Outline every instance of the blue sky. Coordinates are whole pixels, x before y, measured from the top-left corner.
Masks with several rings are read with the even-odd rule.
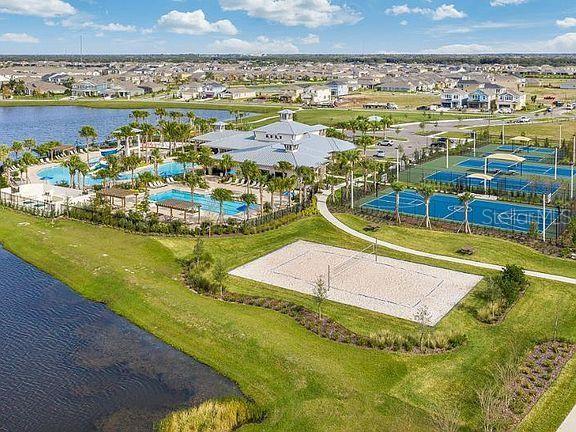
[[[464,53],[538,52],[576,53],[576,0],[270,0],[0,0],[0,54],[75,54],[79,52],[79,39],[83,36],[85,53],[103,54],[146,53],[240,53],[251,54],[274,53]]]

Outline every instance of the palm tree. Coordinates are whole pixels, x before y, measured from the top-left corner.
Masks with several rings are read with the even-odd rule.
[[[23,143],[24,148],[30,151],[35,150],[37,145],[36,142],[36,140],[32,138],[28,138],[24,140]]]
[[[157,118],[157,122],[159,123],[162,122],[167,113],[165,108],[156,108],[154,112]]]
[[[28,171],[29,167],[39,162],[37,158],[35,157],[33,153],[26,151],[28,152],[24,152],[18,162],[22,168],[26,176],[26,181],[29,182],[29,173]]]
[[[373,137],[366,135],[362,135],[364,136],[359,137],[357,141],[357,145],[358,145],[363,149],[363,153],[365,157],[366,156],[367,150],[368,147],[373,144]]]
[[[432,196],[433,196],[435,192],[435,188],[429,183],[421,183],[416,189],[419,194],[421,195],[424,200],[425,206],[425,224],[426,228],[431,228],[430,215],[430,200]]]
[[[143,171],[138,174],[137,181],[138,186],[139,184],[139,188],[143,187],[145,191],[148,191],[149,185],[155,180],[155,176],[149,171]]]
[[[293,193],[292,193],[295,188],[297,184],[297,177],[295,176],[289,176],[291,177],[286,177],[282,179],[282,185],[284,189],[284,191],[287,193],[288,205],[290,208],[292,204],[292,197]]]
[[[124,142],[125,148],[130,148],[131,138],[135,136],[135,134],[132,127],[128,125],[125,125],[112,132],[112,134],[118,141],[123,140]]]
[[[142,110],[133,110],[130,115],[131,117],[135,119],[137,124],[139,125],[141,120],[142,120],[146,119],[149,115],[148,111]]]
[[[390,116],[384,116],[380,122],[380,125],[384,132],[384,138],[386,138],[387,134],[387,130],[392,124],[392,117]]]
[[[211,198],[219,203],[219,213],[218,222],[222,224],[223,218],[223,203],[226,201],[231,201],[233,198],[233,193],[231,190],[223,188],[215,188],[211,194]]]
[[[24,150],[24,146],[22,142],[20,141],[15,141],[12,143],[11,150],[15,155],[15,159],[18,160],[19,158],[20,152]]]
[[[225,176],[228,176],[228,173],[236,164],[232,157],[228,154],[224,154],[220,160],[218,165],[221,170],[224,171]]]
[[[349,150],[339,153],[337,156],[344,171],[346,176],[346,186],[350,185],[350,192],[351,208],[353,208],[354,204],[353,190],[354,186],[354,169],[356,165],[360,159],[360,155],[359,150],[355,149],[356,150]]]
[[[279,188],[278,179],[275,177],[271,177],[266,183],[266,188],[267,190],[270,194],[270,204],[273,212],[274,208],[274,193],[279,190]]]
[[[300,166],[296,169],[296,173],[298,181],[299,191],[299,201],[301,205],[304,201],[304,197],[306,194],[306,188],[308,184],[313,183],[314,179],[314,171],[310,167]]]
[[[139,166],[141,162],[141,158],[137,155],[133,154],[131,155],[123,158],[122,161],[122,165],[124,169],[130,171],[131,175],[131,187],[133,190],[134,186],[134,179],[135,177],[134,172]]]
[[[155,176],[158,177],[158,172],[159,166],[163,161],[162,155],[159,149],[158,148],[154,148],[151,153],[151,159],[153,163],[153,167]]]
[[[79,132],[79,137],[85,140],[86,142],[86,147],[88,149],[92,143],[93,146],[94,141],[97,139],[98,135],[95,129],[91,126],[86,125],[82,127]],[[87,162],[89,163],[89,152],[86,153]]]
[[[263,197],[264,191],[264,187],[268,180],[268,179],[267,175],[261,172],[260,173],[255,179],[258,183],[259,195],[260,215],[262,216],[263,215],[264,207]]]
[[[102,187],[106,189],[108,179],[111,177],[110,174],[110,170],[107,168],[101,168],[93,174],[94,178],[98,179],[102,181]]]
[[[69,180],[70,178],[69,184],[71,188],[75,188],[75,175],[76,169],[69,159],[67,159],[60,162],[60,166],[61,166],[67,169],[69,173]]]
[[[10,172],[7,165],[7,161],[10,160],[10,150],[7,146],[0,144],[0,163],[2,166],[3,174],[7,175],[6,176],[6,180],[9,185],[10,182],[10,178],[9,176]]]
[[[184,181],[189,186],[191,194],[191,202],[194,203],[194,197],[196,188],[200,188],[204,189],[208,187],[207,183],[203,176],[194,171],[186,174]]]
[[[149,162],[149,144],[152,138],[155,134],[156,132],[156,128],[152,125],[149,123],[142,123],[140,126],[140,130],[142,131],[142,135],[144,140],[146,151],[146,162]]]
[[[394,181],[390,186],[394,192],[395,194],[395,206],[394,215],[397,223],[399,224],[401,223],[400,216],[400,195],[402,191],[406,189],[406,185],[403,183],[398,181]]]
[[[245,160],[239,165],[242,175],[246,180],[246,192],[250,194],[250,180],[257,176],[260,170],[255,162],[250,160]]]
[[[208,174],[214,164],[214,159],[212,151],[209,147],[201,147],[198,151],[198,162],[203,166],[205,175],[206,174]]]
[[[464,194],[459,195],[459,199],[462,204],[463,204],[464,208],[464,229],[466,234],[471,234],[471,230],[469,222],[469,207],[470,203],[474,200],[474,195],[469,192],[462,193]]]
[[[339,184],[341,180],[333,176],[328,176],[325,178],[325,182],[330,188],[330,198],[333,204],[335,199],[334,194],[335,190],[335,186]]]
[[[290,162],[286,161],[279,161],[277,165],[277,169],[282,173],[283,177],[286,177],[288,173],[294,169],[293,165]]]
[[[88,163],[83,161],[78,160],[77,163],[76,169],[78,173],[82,175],[82,190],[85,190],[86,186],[86,177],[87,175],[90,171],[90,167]]]
[[[240,196],[240,200],[245,204],[245,216],[246,222],[249,218],[249,216],[250,206],[256,203],[257,199],[255,195],[250,193],[245,193]]]

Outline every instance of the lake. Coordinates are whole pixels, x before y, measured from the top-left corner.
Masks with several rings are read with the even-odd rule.
[[[176,350],[107,309],[104,305],[89,301],[75,293],[70,288],[0,247],[0,405],[0,432],[152,431],[153,423],[175,409],[200,403],[211,398],[242,395],[234,384],[205,365]]]
[[[75,106],[39,106],[37,107],[0,107],[0,143],[10,145],[14,140],[19,141],[29,138],[33,138],[39,143],[55,140],[68,144],[73,144],[79,140],[78,132],[82,126],[89,125],[94,127],[99,135],[98,141],[103,140],[119,127],[134,121],[130,117],[131,109],[110,109],[90,108]],[[229,111],[223,110],[194,109],[190,110],[184,109],[166,109],[169,111],[194,112],[198,117],[207,118],[214,118],[224,121],[234,119]],[[145,110],[151,113],[147,121],[155,124],[156,118],[152,110]]]

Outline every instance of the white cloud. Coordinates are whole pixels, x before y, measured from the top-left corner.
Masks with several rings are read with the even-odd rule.
[[[434,12],[432,16],[433,20],[442,20],[448,18],[459,19],[463,18],[467,16],[465,12],[457,10],[453,4],[443,4],[437,8]]]
[[[232,22],[228,20],[221,20],[210,23],[206,18],[203,10],[199,9],[191,12],[182,12],[174,10],[160,17],[157,23],[159,27],[161,27],[171,32],[180,34],[197,35],[212,33],[221,33],[229,35],[236,35],[238,31]]]
[[[79,14],[72,17],[69,17],[61,20],[60,23],[63,27],[75,30],[87,29],[91,30],[95,30],[99,32],[134,32],[138,30],[134,25],[128,25],[117,23],[110,23],[102,24],[96,23],[90,19],[90,16]],[[44,24],[52,26],[57,24],[56,22],[48,20]]]
[[[0,35],[0,42],[25,43],[38,43],[39,39],[35,37],[25,33],[5,33]]]
[[[299,49],[294,43],[287,39],[279,40],[270,39],[265,36],[259,36],[255,40],[250,41],[234,38],[216,41],[212,45],[213,50],[218,53],[231,54],[247,54],[251,55],[270,54],[295,54],[299,53]]]
[[[562,53],[570,53],[576,51],[576,33],[572,32],[573,33],[567,33],[558,36],[550,40],[545,43],[545,52]]]
[[[402,20],[401,22],[400,20],[400,25],[404,26],[408,25],[408,21],[406,20]]]
[[[332,0],[220,0],[221,7],[226,11],[243,11],[252,17],[262,18],[288,26],[304,26],[310,28],[314,28],[324,26],[346,24],[354,24],[358,22],[362,19],[362,15],[357,11],[345,5],[332,4]]]
[[[527,2],[529,0],[490,0],[490,5],[494,7],[510,5],[519,5]]]
[[[459,19],[464,18],[468,15],[463,11],[457,10],[453,4],[443,4],[435,9],[430,8],[410,7],[406,4],[401,5],[395,5],[385,10],[386,14],[396,16],[400,15],[415,14],[430,16],[433,20],[438,21],[449,18],[454,19]]]
[[[0,13],[5,13],[21,15],[26,15],[44,17],[46,18],[59,16],[72,15],[76,13],[76,9],[68,3],[61,0],[0,0]]]
[[[479,44],[452,44],[450,45],[446,45],[433,49],[424,50],[424,53],[433,54],[479,54],[492,52],[492,48],[488,46]]]
[[[572,27],[576,26],[576,18],[571,17],[567,17],[561,20],[557,20],[556,23],[559,27],[566,28]]]
[[[319,44],[320,43],[320,39],[318,35],[310,33],[306,36],[300,39],[300,43],[307,45]]]

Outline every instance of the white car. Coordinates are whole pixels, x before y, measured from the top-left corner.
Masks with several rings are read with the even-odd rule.
[[[386,152],[383,150],[378,150],[374,156],[376,158],[386,158]]]
[[[394,145],[393,141],[388,139],[384,139],[380,141],[375,144],[380,147],[390,147]]]
[[[531,119],[525,116],[523,116],[518,118],[514,121],[517,123],[527,123],[531,122]]]

